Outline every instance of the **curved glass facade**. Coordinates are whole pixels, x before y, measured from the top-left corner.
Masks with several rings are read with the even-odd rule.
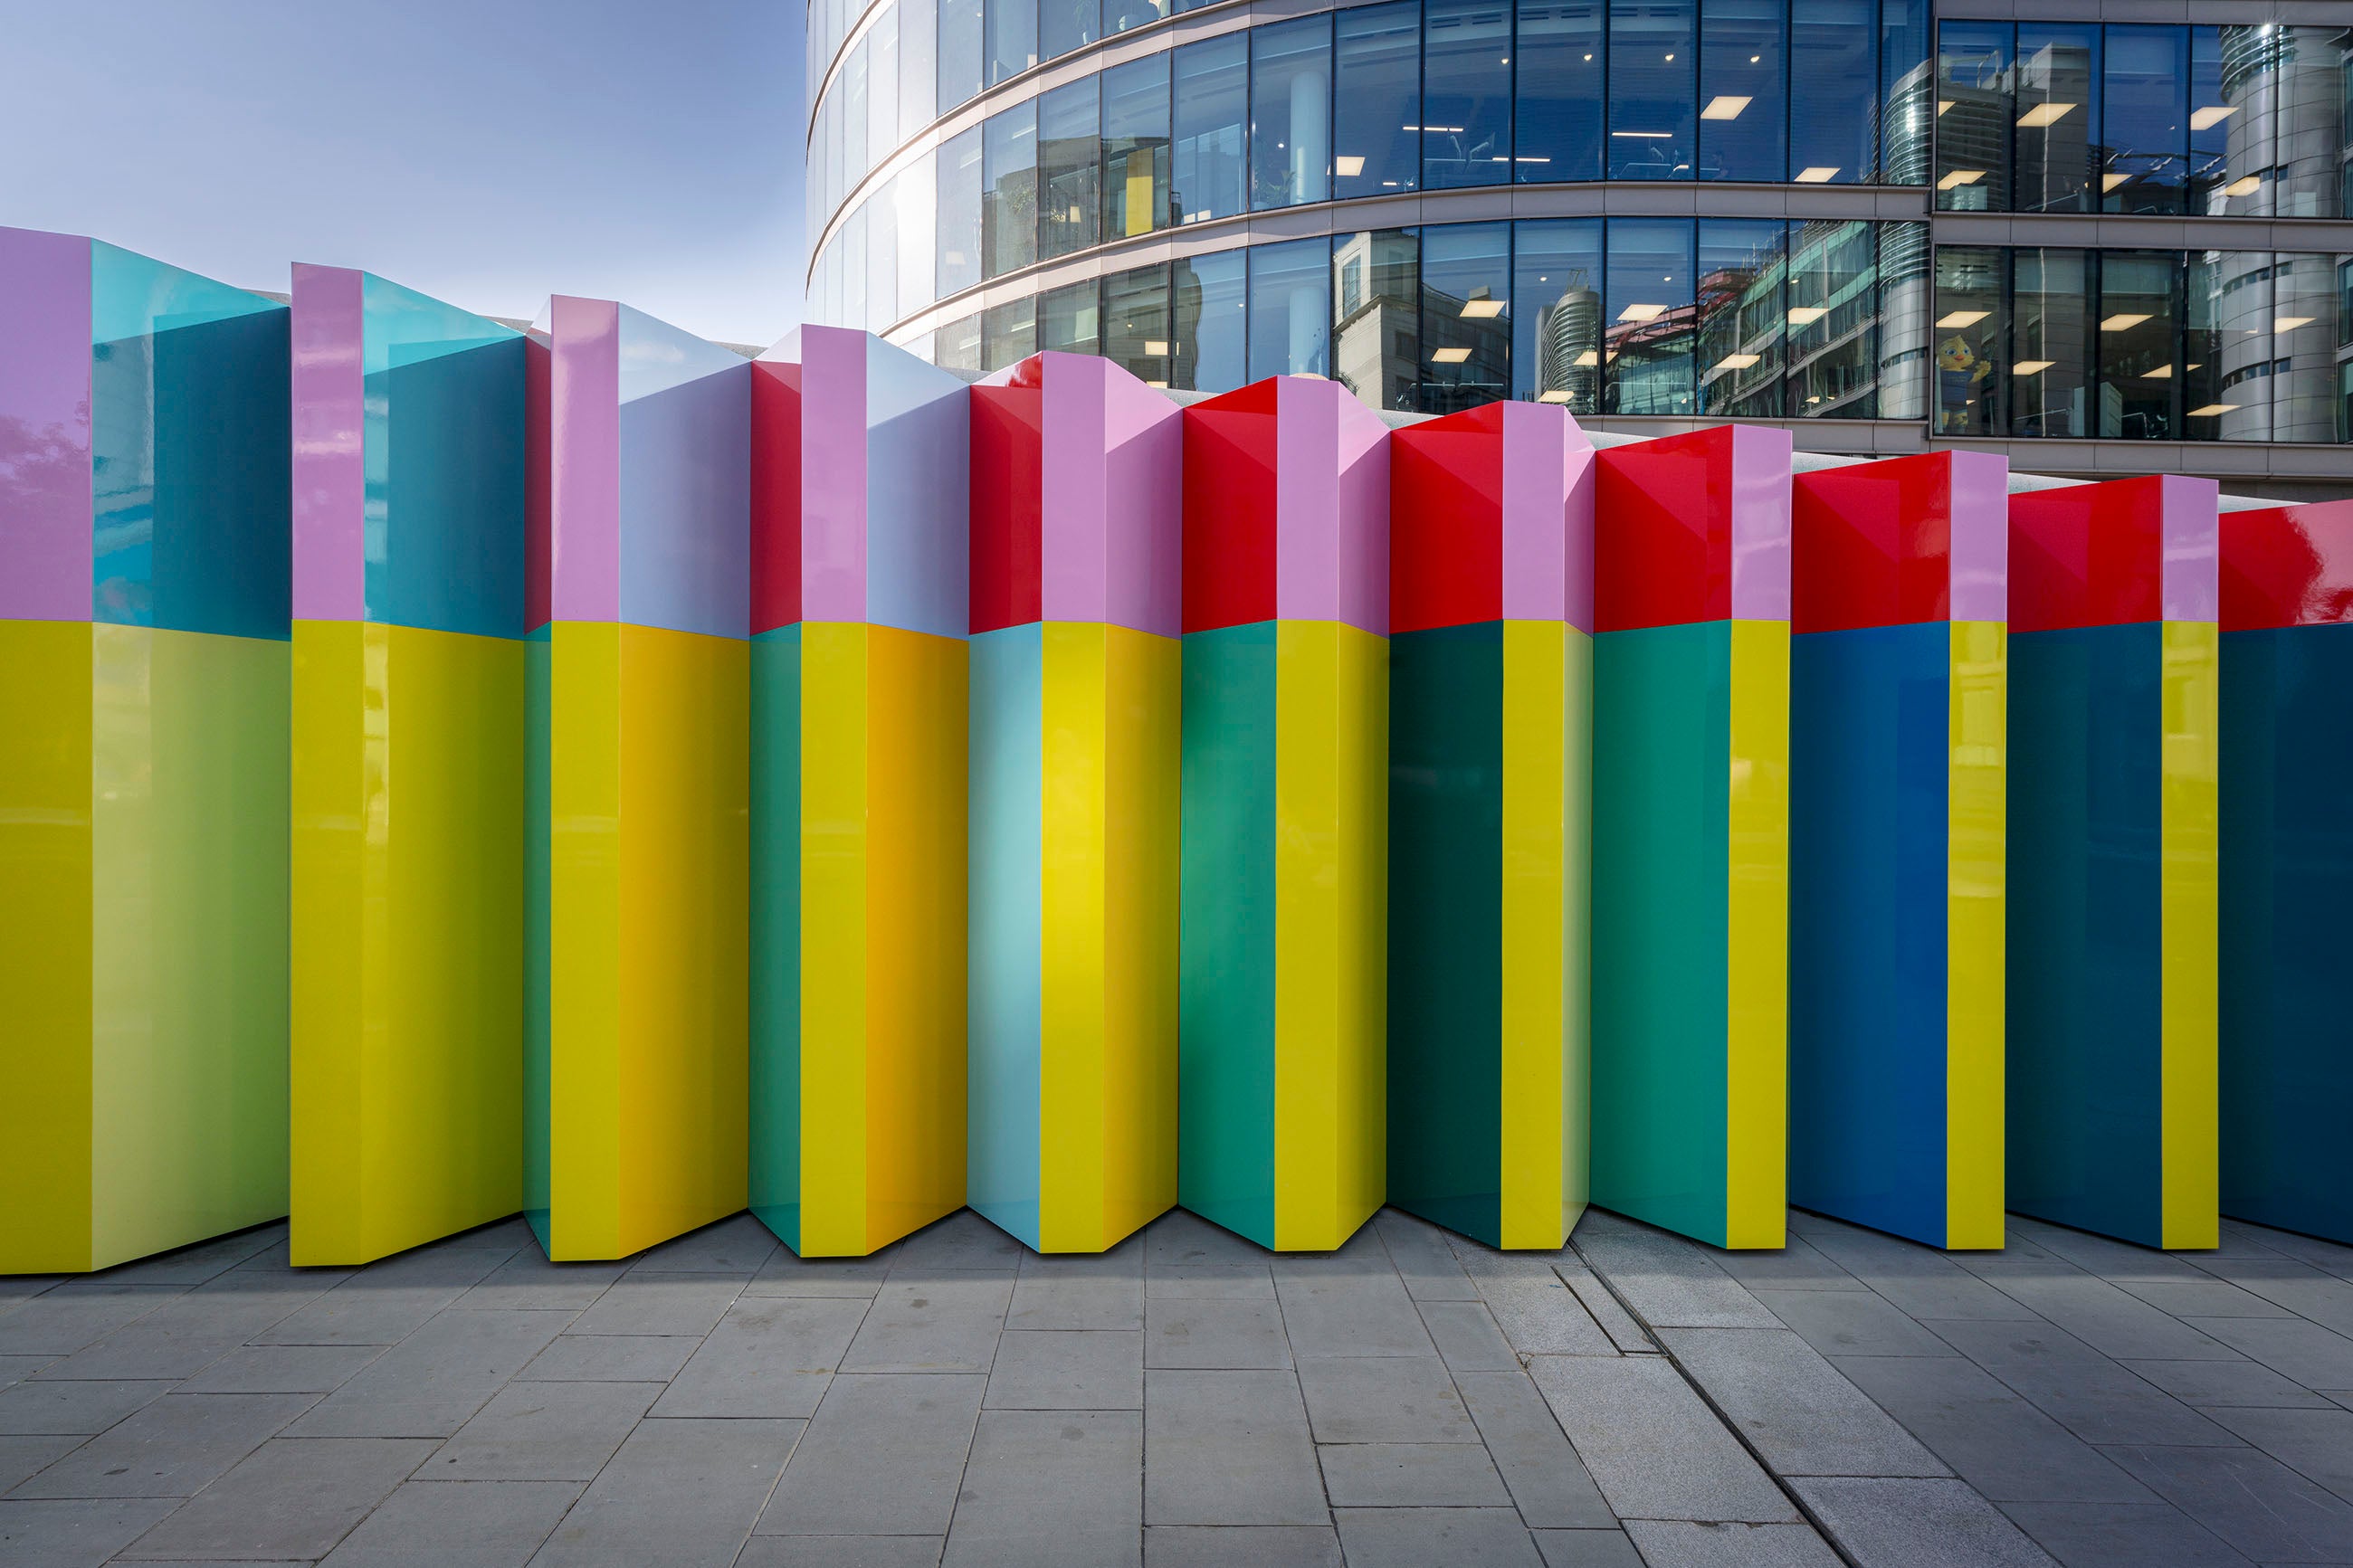
[[[1042,347],[1098,352],[1166,386],[1217,392],[1282,370],[1333,375],[1382,408],[1440,412],[1500,397],[1556,399],[1588,416],[1908,421],[1928,436],[2338,443],[2353,436],[2353,247],[2331,228],[2303,251],[2279,218],[2334,219],[2348,212],[2347,29],[2263,21],[2186,23],[1935,19],[1928,0],[1388,0],[1269,20],[1232,5],[1123,0],[887,0],[857,16],[812,5],[809,319],[871,329],[962,371],[989,372]],[[2244,248],[2186,250],[2179,222],[2198,216],[2265,220]],[[2173,217],[2172,230],[2046,231],[2064,215],[2103,221]],[[2252,315],[2245,300],[2294,279],[2297,308]]]

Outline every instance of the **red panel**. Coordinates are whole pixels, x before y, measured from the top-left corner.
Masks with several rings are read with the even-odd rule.
[[[535,337],[526,337],[526,630],[533,630],[552,619],[552,356],[549,345]]]
[[[801,620],[801,364],[756,360],[753,366],[751,468],[751,631],[755,635]]]
[[[2223,513],[2221,517],[2221,624],[2224,632],[2353,622],[2353,500]]]
[[[1276,618],[1277,426],[1275,382],[1268,380],[1186,408],[1183,463],[1183,631],[1190,633]]]
[[[2163,481],[2153,476],[2011,495],[2010,499],[2010,627],[2014,633],[2152,622],[2163,619]]]
[[[1042,451],[1044,401],[1040,379],[1033,375],[1025,382],[1018,370],[1012,385],[976,385],[971,389],[969,630],[974,635],[1041,619]]]
[[[1503,613],[1503,404],[1493,404],[1396,430],[1390,437],[1390,627],[1392,634],[1501,620]]]
[[[1732,428],[1724,426],[1606,449],[1597,454],[1595,630],[1606,632],[1729,619],[1731,604]]]
[[[1939,621],[1950,615],[1952,458],[1947,453],[1930,453],[1797,475],[1793,480],[1792,632],[1799,634]]]

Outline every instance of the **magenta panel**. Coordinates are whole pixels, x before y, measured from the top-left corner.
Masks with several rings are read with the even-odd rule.
[[[1950,452],[1949,616],[1950,620],[2002,622],[2008,619],[2008,460],[1995,454],[1956,450]]]
[[[1732,429],[1731,476],[1731,618],[1786,622],[1790,607],[1791,472],[1793,438],[1788,431],[1743,426]]]
[[[1277,379],[1277,498],[1276,614],[1282,619],[1339,621],[1382,637],[1388,633],[1388,452],[1386,424],[1336,382],[1286,375]]]
[[[87,237],[0,226],[0,619],[89,621],[92,614],[93,548],[90,400],[92,257]]]
[[[801,330],[800,343],[804,379],[802,462],[802,616],[807,621],[854,623],[868,621],[867,566],[868,412],[866,334],[842,328],[809,326]]]
[[[620,475],[619,308],[616,302],[557,296],[551,300],[550,395],[553,617],[565,621],[617,622],[620,617]]]
[[[1044,404],[1043,501],[1041,550],[1042,619],[1117,625],[1161,636],[1179,636],[1181,584],[1180,510],[1182,416],[1180,407],[1118,366],[1095,356],[1041,354]]]
[[[363,275],[358,270],[296,264],[292,270],[291,350],[292,454],[292,615],[297,619],[356,621],[365,619]]]
[[[1504,619],[1562,620],[1589,635],[1593,629],[1594,453],[1590,442],[1566,409],[1555,405],[1516,402],[1503,405],[1502,607]]]
[[[2169,475],[2162,477],[2163,567],[2161,595],[2163,618],[2169,622],[2217,622],[2219,618],[2219,483],[2211,479]]]

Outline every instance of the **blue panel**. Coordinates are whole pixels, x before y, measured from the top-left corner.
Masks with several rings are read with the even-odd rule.
[[[2353,624],[2234,632],[2222,638],[2221,825],[2221,1199],[2224,1215],[2353,1243],[2353,1032],[2348,1026],[2348,953],[2353,953]]]
[[[92,499],[94,507],[92,617],[99,622],[282,640],[288,637],[290,606],[289,310],[283,305],[94,240],[92,256]]]
[[[750,363],[741,356],[625,305],[618,307],[619,461],[621,619],[631,624],[734,638],[746,637],[749,624]]]
[[[969,412],[965,385],[960,380],[876,339],[868,341],[868,535],[866,544],[868,617],[871,623],[947,637],[965,637],[969,622],[968,556]]]
[[[1799,635],[1791,643],[1789,993],[1789,1194],[1792,1204],[1940,1247],[1946,1240],[1946,1035],[1949,626],[1941,622]]]
[[[2010,637],[2008,837],[2007,1173],[2010,1207],[2035,1216],[2152,1246],[2161,1243],[2161,627],[2147,623],[2014,635]]]
[[[967,1200],[970,1206],[1035,1249],[1040,1246],[1040,943],[1042,842],[1042,626],[1033,622],[976,636],[970,648],[968,1104]]]
[[[800,1248],[800,819],[801,625],[796,623],[758,635],[750,645],[750,762],[752,805],[749,838],[749,1139],[748,1205],[796,1253]]]

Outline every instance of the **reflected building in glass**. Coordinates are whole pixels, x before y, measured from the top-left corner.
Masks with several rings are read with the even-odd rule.
[[[815,0],[809,14],[808,318],[872,330],[946,368],[978,376],[1045,348],[1103,354],[1171,391],[1214,395],[1274,373],[1328,375],[1385,412],[1441,414],[1505,397],[1556,402],[1605,430],[1734,418],[1788,424],[1806,449],[1883,454],[1953,441],[2006,450],[2026,469],[2097,472],[2096,442],[2179,444],[2139,464],[2230,476],[2237,488],[2332,475],[2348,452],[2286,458],[2280,447],[2344,447],[2353,436],[2353,146],[2347,130],[2348,28],[2289,0],[2180,0],[2161,22],[2128,0],[2061,0],[2055,9],[1890,0],[1382,0],[1266,16],[1234,0]]]

